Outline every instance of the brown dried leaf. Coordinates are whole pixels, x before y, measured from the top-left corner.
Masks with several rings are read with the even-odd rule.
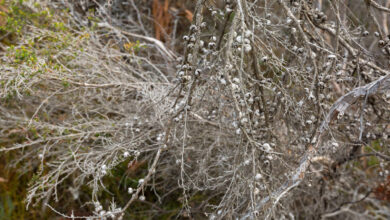
[[[169,35],[171,31],[170,29],[171,15],[169,12],[169,8],[170,0],[165,0],[164,3],[161,3],[160,0],[154,0],[152,6],[152,11],[153,17],[155,21],[155,38],[159,40],[167,40],[165,36],[164,37],[165,34]]]
[[[6,15],[9,11],[7,7],[5,5],[1,5],[0,3],[0,26],[5,26],[6,24]]]
[[[374,190],[375,197],[380,200],[390,201],[390,176],[387,176],[387,180],[384,182],[379,184]]]
[[[185,9],[185,16],[189,22],[192,22],[193,18],[193,13],[187,9]]]

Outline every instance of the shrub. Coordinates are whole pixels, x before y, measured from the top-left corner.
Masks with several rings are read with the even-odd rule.
[[[12,44],[1,60],[1,114],[0,139],[11,139],[0,152],[18,151],[23,157],[13,163],[25,165],[17,169],[36,174],[28,184],[27,207],[40,204],[67,218],[151,218],[155,216],[170,218],[250,219],[289,218],[389,218],[385,187],[389,168],[388,134],[390,76],[387,68],[389,55],[387,21],[388,7],[374,1],[364,1],[360,4],[348,5],[341,1],[291,1],[277,0],[263,1],[237,0],[215,1],[172,1],[170,8],[156,0],[140,2],[118,1],[45,1],[38,5],[30,1],[12,3],[13,7],[23,8],[17,42]],[[148,10],[152,4],[171,16],[163,22],[153,21],[152,15],[161,15]],[[44,19],[27,14],[45,14]],[[159,33],[154,36],[151,30],[157,27]],[[182,11],[188,14],[180,18]]]

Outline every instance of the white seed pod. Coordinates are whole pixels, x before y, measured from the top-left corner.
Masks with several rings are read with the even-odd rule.
[[[292,27],[291,29],[291,33],[295,34],[296,32],[297,31],[295,27]]]
[[[189,67],[189,65],[188,64],[184,64],[182,67],[183,70],[187,70]]]
[[[139,197],[139,200],[144,201],[145,201],[146,197],[145,199],[145,195],[144,197],[143,195]]]
[[[129,157],[130,153],[126,151],[123,153],[123,157],[126,157],[124,158]]]
[[[115,218],[115,214],[111,212],[107,212],[107,214],[110,218],[114,219]]]
[[[254,190],[254,195],[258,195],[260,192],[260,190],[256,187]]]
[[[244,32],[244,36],[247,38],[249,38],[252,34],[253,33],[249,30],[247,30]]]
[[[266,150],[268,152],[272,150],[271,146],[269,145],[271,144],[266,143],[265,142],[262,146],[265,152]]]
[[[96,212],[100,212],[103,208],[100,204],[101,203],[96,202],[95,205],[95,210]]]
[[[185,35],[184,37],[183,35],[183,40],[188,41],[190,39],[189,36]]]
[[[367,31],[365,31],[361,34],[364,36],[368,36],[369,34],[369,32]]]
[[[379,32],[376,32],[374,33],[375,37],[379,37],[380,36]]]
[[[298,50],[298,47],[294,45],[292,48],[292,51],[295,52]]]
[[[265,56],[261,58],[262,63],[263,62],[267,62],[268,61],[268,57],[266,56]]]
[[[177,57],[176,61],[178,62],[182,62],[183,61],[183,57]]]
[[[206,22],[202,22],[200,26],[201,28],[205,28],[207,25],[207,23]]]
[[[237,35],[236,40],[238,43],[242,43],[242,36],[238,36]]]
[[[217,37],[215,36],[211,36],[210,39],[211,41],[216,42],[217,41]]]
[[[239,90],[239,86],[233,83],[231,85],[233,91],[238,91]]]
[[[178,74],[179,77],[181,77],[185,75],[185,72],[184,71],[180,71]]]
[[[191,25],[189,29],[191,30],[189,31],[196,31],[198,29],[196,25],[192,24],[194,25]]]
[[[204,47],[204,41],[202,40],[199,41],[199,46],[202,47]]]
[[[128,189],[128,194],[132,194],[134,191],[134,189],[130,187]]]
[[[214,42],[210,42],[208,45],[209,49],[213,49],[216,45]]]
[[[315,100],[316,99],[312,91],[311,91],[308,98],[311,100]]]
[[[193,78],[189,75],[187,75],[183,77],[183,80],[189,81]]]
[[[259,173],[257,173],[255,177],[256,180],[260,180],[262,177],[263,176]]]
[[[194,73],[196,75],[194,76],[199,76],[201,73],[201,69],[196,69]]]
[[[247,44],[245,44],[244,47],[244,52],[249,53],[252,49],[251,45]]]
[[[187,58],[188,62],[192,63],[193,57],[193,56],[190,52],[187,56]]]

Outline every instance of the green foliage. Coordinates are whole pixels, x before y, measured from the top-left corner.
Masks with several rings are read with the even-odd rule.
[[[32,48],[27,48],[23,46],[21,46],[21,48],[16,49],[12,52],[14,52],[14,62],[18,64],[23,62],[27,62],[31,64],[32,64],[36,63],[37,59],[36,55],[33,50],[30,49]],[[13,48],[14,47],[11,47],[11,51]]]
[[[379,165],[380,161],[379,160],[376,156],[372,156],[368,157],[367,165],[370,167],[372,166],[376,166]]]
[[[142,49],[144,49],[148,47],[145,45],[141,45],[140,41],[138,40],[135,42],[131,42],[124,44],[124,47],[128,52],[133,53],[137,53]]]
[[[40,10],[36,12],[30,8],[23,4],[23,1],[14,1],[16,0],[10,2],[9,9],[8,13],[2,12],[2,15],[6,17],[6,23],[4,26],[0,26],[0,35],[4,35],[6,34],[12,36],[20,36],[25,33],[22,31],[28,24],[43,28],[44,27],[48,27],[50,24],[49,20],[52,14],[48,9],[44,9],[40,8]],[[3,42],[10,44],[14,37],[10,37],[7,39],[10,41]],[[39,3],[34,5],[39,8]],[[11,38],[11,42],[10,39]]]
[[[1,206],[0,207],[0,219],[11,219],[12,217],[11,215],[14,211],[15,206],[14,208],[13,202],[9,195],[5,195],[3,199],[3,202]]]
[[[370,153],[377,151],[381,152],[382,150],[383,152],[380,142],[380,140],[374,140],[376,141],[372,141],[371,144],[365,147],[365,152]],[[367,164],[369,167],[374,166],[375,166],[379,165],[380,161],[377,156],[371,156],[367,158]]]

